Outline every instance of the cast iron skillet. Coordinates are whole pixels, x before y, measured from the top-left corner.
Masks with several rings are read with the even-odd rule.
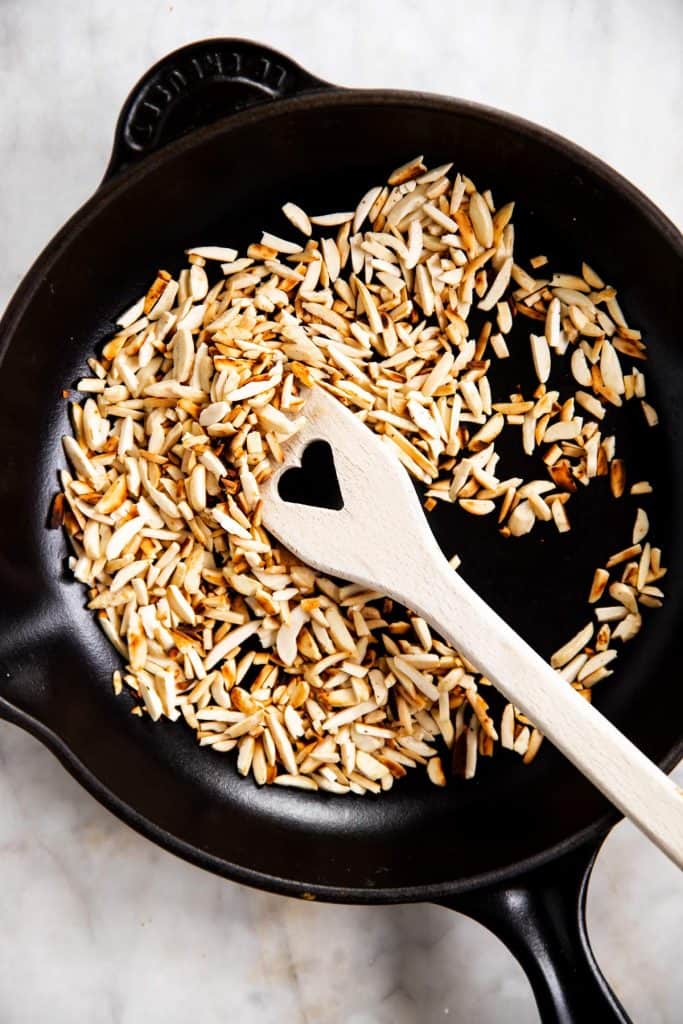
[[[650,387],[662,418],[660,427],[648,433],[637,408],[621,416],[629,478],[649,478],[657,488],[646,504],[668,562],[667,601],[620,658],[618,674],[595,691],[596,704],[650,757],[669,770],[682,755],[683,690],[676,682],[681,661],[683,453],[683,352],[678,339],[683,241],[671,223],[639,192],[599,161],[553,134],[506,114],[452,99],[407,93],[340,90],[314,78],[288,59],[254,43],[219,39],[187,46],[161,61],[136,85],[121,114],[110,164],[101,187],[48,246],[22,282],[0,325],[0,530],[0,714],[39,737],[88,790],[122,819],[160,845],[224,877],[287,895],[343,902],[376,903],[434,901],[461,911],[488,925],[513,951],[529,974],[544,1021],[626,1020],[594,961],[586,936],[584,906],[588,875],[597,851],[618,815],[582,777],[547,745],[530,768],[506,753],[484,765],[476,780],[436,790],[416,771],[383,798],[339,798],[266,787],[238,778],[231,760],[198,748],[190,730],[131,717],[128,697],[114,699],[109,679],[118,659],[85,609],[82,588],[64,573],[65,539],[46,524],[68,418],[61,392],[85,371],[85,359],[112,330],[116,315],[139,295],[159,265],[176,273],[184,247],[201,243],[246,244],[264,227],[285,231],[279,208],[284,200],[298,201],[310,211],[347,208],[363,190],[407,158],[422,151],[431,164],[452,160],[502,201],[515,198],[519,259],[545,252],[559,269],[577,268],[585,257],[622,290],[627,318],[644,329],[651,348]],[[463,575],[545,656],[583,624],[592,569],[629,540],[636,502],[628,497],[610,503],[597,482],[588,502],[580,494],[571,507],[574,532],[561,539],[551,529],[507,544],[488,526],[450,509],[431,519],[441,545],[463,555]],[[512,368],[505,389],[531,380]]]

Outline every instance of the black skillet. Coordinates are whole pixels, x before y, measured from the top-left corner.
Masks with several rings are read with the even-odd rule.
[[[662,420],[658,429],[646,431],[637,408],[620,414],[619,427],[630,480],[649,478],[656,486],[646,505],[669,566],[666,606],[649,617],[640,637],[620,656],[618,674],[595,690],[595,702],[647,755],[669,771],[682,756],[683,696],[677,670],[682,658],[683,348],[680,343],[683,238],[647,199],[603,163],[557,136],[509,115],[460,101],[428,95],[337,89],[312,77],[287,58],[250,42],[218,39],[187,46],[161,61],[137,84],[122,111],[106,180],[42,253],[21,284],[0,325],[0,530],[0,714],[39,737],[93,795],[134,828],[171,851],[227,878],[291,896],[357,903],[439,902],[480,920],[508,945],[528,973],[544,1021],[627,1020],[592,957],[583,918],[587,881],[597,851],[618,816],[593,787],[546,744],[531,767],[506,752],[483,765],[475,781],[437,790],[417,771],[382,798],[339,798],[266,788],[237,777],[232,761],[198,748],[190,730],[131,717],[129,698],[113,698],[109,677],[118,660],[84,606],[83,590],[64,573],[65,539],[46,525],[68,419],[61,393],[85,371],[85,359],[113,329],[115,316],[141,293],[158,266],[177,271],[183,251],[189,244],[246,244],[264,227],[285,232],[279,205],[293,199],[310,211],[348,208],[366,187],[418,152],[431,164],[452,160],[501,201],[515,198],[519,260],[544,252],[558,269],[576,269],[585,258],[619,287],[628,319],[643,328],[651,349],[650,388]],[[611,503],[599,482],[571,505],[573,532],[561,538],[551,530],[506,543],[484,524],[449,509],[431,520],[443,549],[462,553],[464,577],[545,656],[583,624],[592,569],[628,541],[637,502],[629,497]],[[524,358],[512,360],[500,392],[531,379]],[[476,546],[476,574],[470,577],[467,552]],[[515,446],[505,456],[514,472]]]

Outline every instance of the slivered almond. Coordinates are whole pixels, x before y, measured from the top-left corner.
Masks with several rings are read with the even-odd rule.
[[[311,221],[302,208],[291,202],[283,204],[282,211],[289,221],[299,230],[305,235],[310,236],[312,232]]]
[[[490,500],[467,499],[463,498],[459,500],[459,504],[463,509],[471,514],[478,516],[482,516],[487,515],[494,511],[496,507],[494,502]]]
[[[416,157],[392,171],[387,180],[389,185],[399,185],[418,176],[427,169],[423,163],[423,158],[421,155]]]
[[[583,387],[591,387],[591,373],[586,360],[585,354],[581,348],[576,348],[573,352],[571,358],[571,365],[572,373],[576,381]]]
[[[649,520],[646,512],[642,508],[638,508],[633,531],[633,544],[638,545],[646,537],[649,530]]]
[[[610,465],[610,484],[612,493],[615,498],[620,498],[623,494],[625,487],[626,476],[624,462],[620,459],[613,459]]]
[[[589,658],[580,670],[577,677],[579,682],[590,676],[598,670],[604,668],[614,660],[617,655],[617,651],[613,649],[609,649],[598,653]]]
[[[648,426],[653,427],[657,425],[659,421],[657,412],[652,405],[643,400],[641,402],[641,406]]]
[[[469,211],[469,216],[477,239],[484,249],[489,249],[493,244],[493,224],[490,211],[484,199],[479,193],[475,192],[470,198]]]
[[[549,346],[545,336],[531,334],[530,339],[531,349],[534,367],[538,380],[542,383],[546,382],[550,374],[551,364],[551,359]]]
[[[536,518],[530,502],[526,500],[519,503],[513,510],[508,519],[507,526],[513,536],[521,536],[530,532],[534,525]]]
[[[610,556],[606,564],[607,569],[611,568],[624,562],[628,561],[641,553],[641,546],[638,542]]]
[[[581,630],[569,641],[564,646],[560,648],[551,656],[550,663],[553,668],[561,668],[578,655],[589,642],[593,636],[594,628],[592,623],[589,623]]]

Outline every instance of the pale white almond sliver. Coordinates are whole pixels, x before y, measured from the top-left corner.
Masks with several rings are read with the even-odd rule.
[[[513,536],[521,536],[530,532],[535,524],[536,518],[533,510],[528,500],[524,500],[518,504],[511,514],[508,520],[508,526]]]
[[[571,360],[571,369],[575,380],[583,387],[590,387],[592,379],[590,369],[586,360],[585,354],[582,349],[577,347],[572,353]]]
[[[283,204],[282,211],[292,224],[305,235],[310,236],[312,231],[311,220],[302,208],[291,202]]]
[[[311,216],[310,219],[311,223],[320,226],[339,226],[352,220],[354,216],[354,210],[347,212],[342,212],[319,215]]]
[[[105,553],[108,561],[118,558],[127,545],[145,525],[145,520],[140,516],[136,516],[127,521],[113,532],[107,544]]]
[[[211,510],[212,514],[218,525],[228,533],[242,539],[251,540],[251,533],[230,516],[217,507]]]
[[[253,621],[245,624],[228,633],[222,640],[211,649],[204,661],[204,667],[208,672],[225,657],[227,653],[235,648],[239,648],[244,642],[255,634],[259,628],[259,621]]]
[[[548,343],[544,335],[537,335],[531,334],[530,339],[531,349],[535,372],[539,381],[544,384],[549,378],[551,366],[551,357]]]
[[[510,280],[513,263],[512,257],[507,257],[485,296],[478,304],[479,309],[485,311],[491,310],[501,299],[508,285]]]
[[[330,238],[322,238],[321,245],[323,256],[331,282],[337,281],[340,271],[340,258],[339,251],[334,240]]]
[[[69,435],[65,435],[62,439],[64,450],[72,465],[78,474],[91,482],[97,488],[105,480],[104,473],[101,467],[91,461],[75,439]]]
[[[137,321],[143,314],[145,299],[144,295],[123,313],[119,317],[116,322],[118,326],[125,328],[129,327]]]
[[[649,529],[649,520],[647,514],[642,508],[638,508],[633,531],[633,544],[636,545],[646,537]]]
[[[291,254],[295,254],[302,251],[302,246],[298,243],[287,240],[280,237],[264,231],[261,237],[261,244],[275,250],[280,253]]]
[[[617,657],[617,651],[613,649],[609,649],[596,654],[588,659],[578,673],[578,681],[581,681],[599,669],[603,668]]]
[[[490,211],[483,196],[476,192],[470,197],[469,214],[477,239],[484,249],[490,249],[493,243],[493,224]]]
[[[200,302],[205,298],[208,292],[208,278],[206,272],[202,267],[193,264],[190,268],[189,277],[190,293],[193,301]]]
[[[356,234],[359,230],[382,190],[382,186],[375,186],[369,190],[361,199],[355,211],[352,228],[353,233]]]
[[[549,344],[553,348],[557,348],[560,339],[561,319],[561,307],[560,300],[555,296],[549,304],[546,314],[545,329],[545,336]]]
[[[185,250],[187,255],[191,255],[198,256],[204,259],[222,262],[231,263],[237,258],[237,250],[228,247],[210,246],[204,246],[202,247],[196,247]]]
[[[569,641],[551,656],[550,663],[553,668],[561,668],[581,652],[593,636],[594,628],[593,623],[589,623],[581,630]]]
[[[600,372],[605,385],[618,395],[625,393],[625,386],[619,358],[616,351],[609,341],[605,339],[602,344],[600,360]]]

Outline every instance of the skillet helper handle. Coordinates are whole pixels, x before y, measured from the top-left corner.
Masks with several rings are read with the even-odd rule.
[[[431,538],[397,577],[404,592],[391,594],[419,613],[472,662],[512,704],[521,709],[549,740],[626,816],[679,867],[683,869],[683,791],[604,716],[558,676],[557,672],[497,615],[448,564]],[[582,648],[592,639],[587,636]]]
[[[532,987],[543,1024],[586,1024],[590,1022],[629,1024],[630,1018],[609,987],[595,960],[586,931],[585,910],[588,881],[597,853],[595,845],[591,844],[565,854],[555,861],[534,870],[510,884],[461,895],[441,903],[476,920],[490,930],[509,948],[524,970]]]
[[[249,107],[309,92],[328,89],[332,86],[310,74],[289,58],[270,48],[247,40],[228,38],[217,38],[189,44],[164,57],[147,72],[134,87],[126,100],[117,124],[112,154],[103,181],[109,180],[120,171],[186,134]]]

